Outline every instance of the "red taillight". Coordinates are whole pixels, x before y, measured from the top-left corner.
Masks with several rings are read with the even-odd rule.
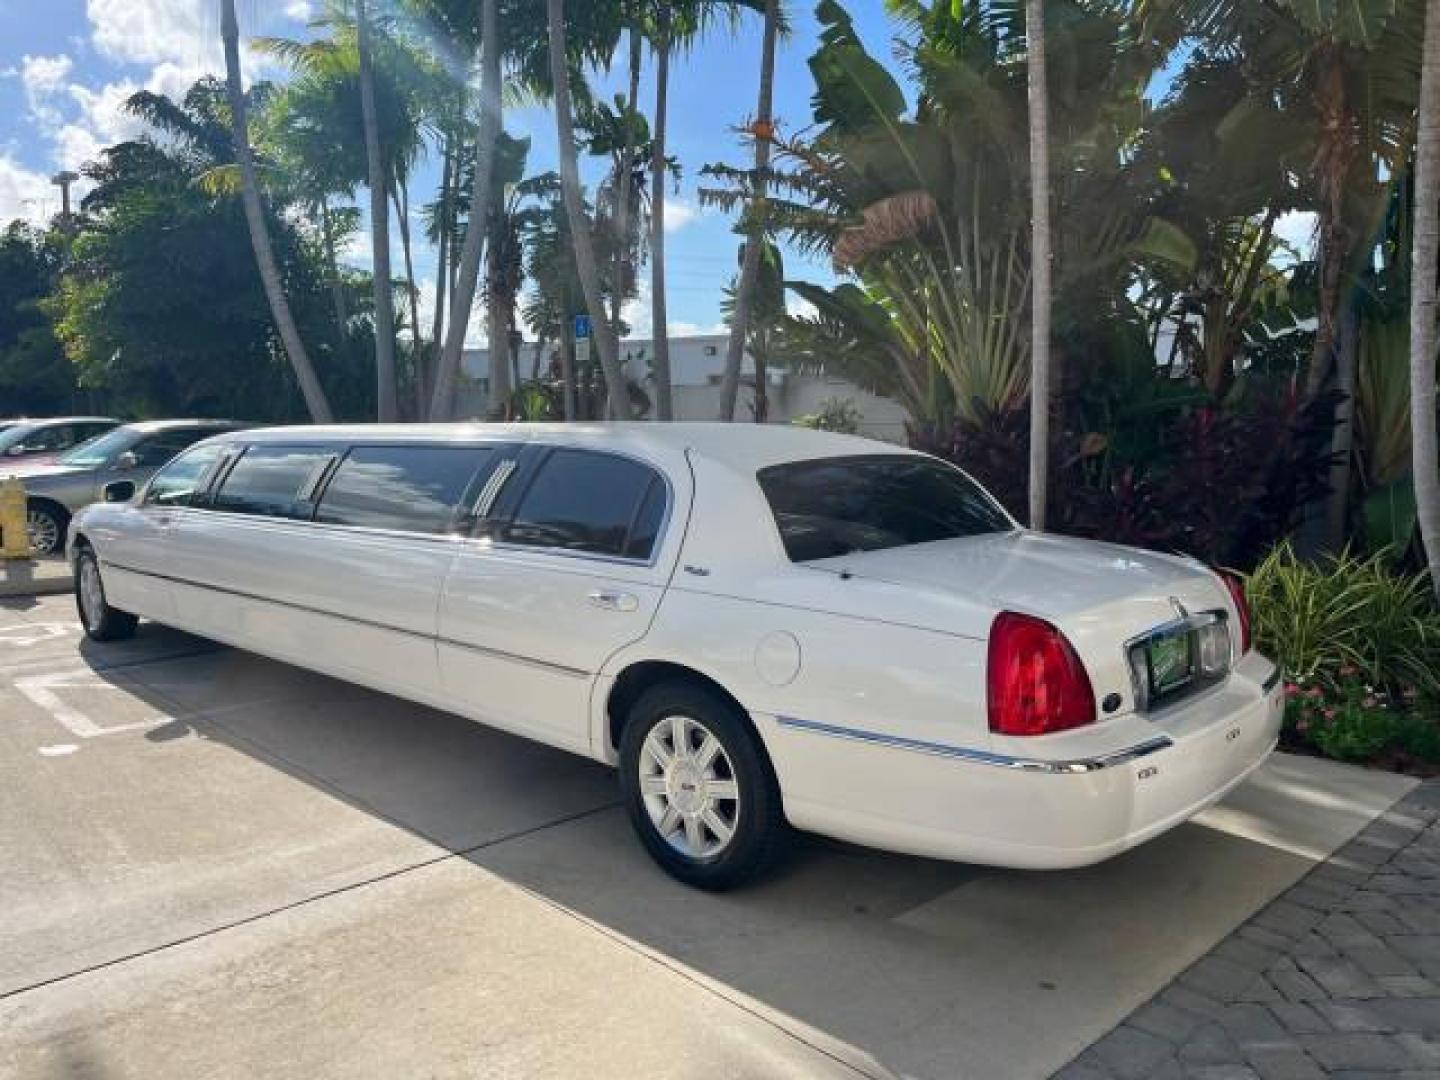
[[[1242,655],[1251,649],[1251,615],[1245,592],[1244,579],[1238,574],[1228,570],[1218,569],[1216,571],[1230,594],[1238,615],[1240,640],[1240,651]]]
[[[1035,617],[1007,611],[999,614],[991,627],[988,650],[987,679],[989,728],[995,733],[1020,736],[1037,735],[1066,730],[1095,722],[1095,700],[1089,679],[1072,646],[1054,626]]]

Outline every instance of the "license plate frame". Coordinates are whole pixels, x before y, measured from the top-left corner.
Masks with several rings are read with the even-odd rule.
[[[1148,699],[1154,701],[1170,698],[1182,692],[1195,681],[1197,670],[1195,630],[1187,624],[1162,630],[1150,636],[1144,643]]]
[[[1126,642],[1125,653],[1134,692],[1137,711],[1146,712],[1165,706],[1224,679],[1228,674],[1233,657],[1229,655],[1227,619],[1222,611],[1191,614],[1156,627]],[[1202,649],[1201,636],[1223,631],[1224,664],[1216,668],[1211,652]]]

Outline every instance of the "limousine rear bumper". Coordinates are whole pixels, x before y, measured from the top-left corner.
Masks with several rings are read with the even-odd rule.
[[[790,717],[757,717],[781,781],[787,817],[797,827],[872,846],[935,858],[1030,869],[1079,867],[1102,861],[1173,828],[1220,799],[1263,763],[1276,744],[1283,714],[1283,695],[1271,664],[1258,659],[1233,675],[1225,691],[1150,726],[1146,736],[1104,753],[1072,757],[1024,757],[964,749]]]

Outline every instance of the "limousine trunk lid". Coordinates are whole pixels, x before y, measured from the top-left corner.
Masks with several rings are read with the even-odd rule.
[[[971,604],[982,603],[994,614],[1007,610],[1038,616],[1058,627],[1075,647],[1089,673],[1098,703],[1111,693],[1119,694],[1123,705],[1111,715],[1132,711],[1136,704],[1127,644],[1188,613],[1221,612],[1232,627],[1237,617],[1227,590],[1211,570],[1190,559],[1075,538],[1019,530],[853,553],[806,564],[854,578],[947,594]],[[916,612],[938,613],[934,605],[918,604]],[[933,629],[954,632],[956,628],[934,624]]]

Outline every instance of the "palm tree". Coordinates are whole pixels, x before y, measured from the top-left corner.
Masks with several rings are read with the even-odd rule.
[[[222,37],[225,55],[227,91],[231,109],[236,159],[240,168],[244,211],[263,287],[278,331],[313,421],[317,423],[327,423],[334,419],[328,400],[308,357],[284,292],[279,270],[270,241],[249,141],[246,104],[240,71],[238,22],[233,0],[222,0]]]
[[[1429,3],[1424,32],[1418,127],[1414,223],[1412,247],[1410,352],[1412,459],[1418,524],[1428,563],[1432,586],[1440,599],[1440,446],[1437,442],[1436,377],[1437,260],[1440,256],[1440,215],[1437,211],[1437,200],[1440,196],[1440,4]]]
[[[1036,530],[1044,530],[1048,469],[1050,389],[1051,259],[1049,209],[1049,137],[1043,0],[1026,0],[1026,16],[1031,204],[1032,208],[1031,275],[1031,365],[1029,478],[1028,482],[1029,526]]]
[[[665,250],[665,190],[668,165],[665,154],[667,131],[669,68],[673,28],[672,5],[666,0],[661,0],[657,14],[653,46],[655,53],[655,96],[651,167],[651,227],[650,231],[653,368],[656,417],[661,421],[673,420],[673,396],[669,348]]]
[[[766,177],[773,134],[772,103],[776,42],[779,20],[779,0],[766,0],[765,9],[757,115],[750,128],[755,140],[754,199],[749,209],[747,240],[732,322],[720,392],[719,420],[733,421],[754,291],[759,272],[763,243],[767,182]]]
[[[500,59],[501,55],[497,0],[481,0],[481,56],[480,119],[475,179],[467,215],[467,224],[451,301],[450,323],[436,373],[429,416],[433,420],[449,419],[453,411],[454,390],[479,275],[486,220],[492,211],[492,176],[494,169],[495,147],[501,131]],[[491,357],[498,355],[498,343],[491,341]]]
[[[370,198],[375,324],[377,393],[377,419],[382,422],[393,421],[397,415],[397,389],[395,359],[395,328],[390,264],[388,182],[382,158],[377,116],[369,19],[365,0],[357,0],[355,9],[361,101]]]
[[[605,311],[599,269],[582,201],[570,87],[569,59],[566,48],[564,0],[546,0],[550,72],[553,86],[559,160],[564,201],[571,228],[576,265],[608,394],[607,412],[614,418],[629,419],[631,415],[629,392],[618,362],[616,338]]]

